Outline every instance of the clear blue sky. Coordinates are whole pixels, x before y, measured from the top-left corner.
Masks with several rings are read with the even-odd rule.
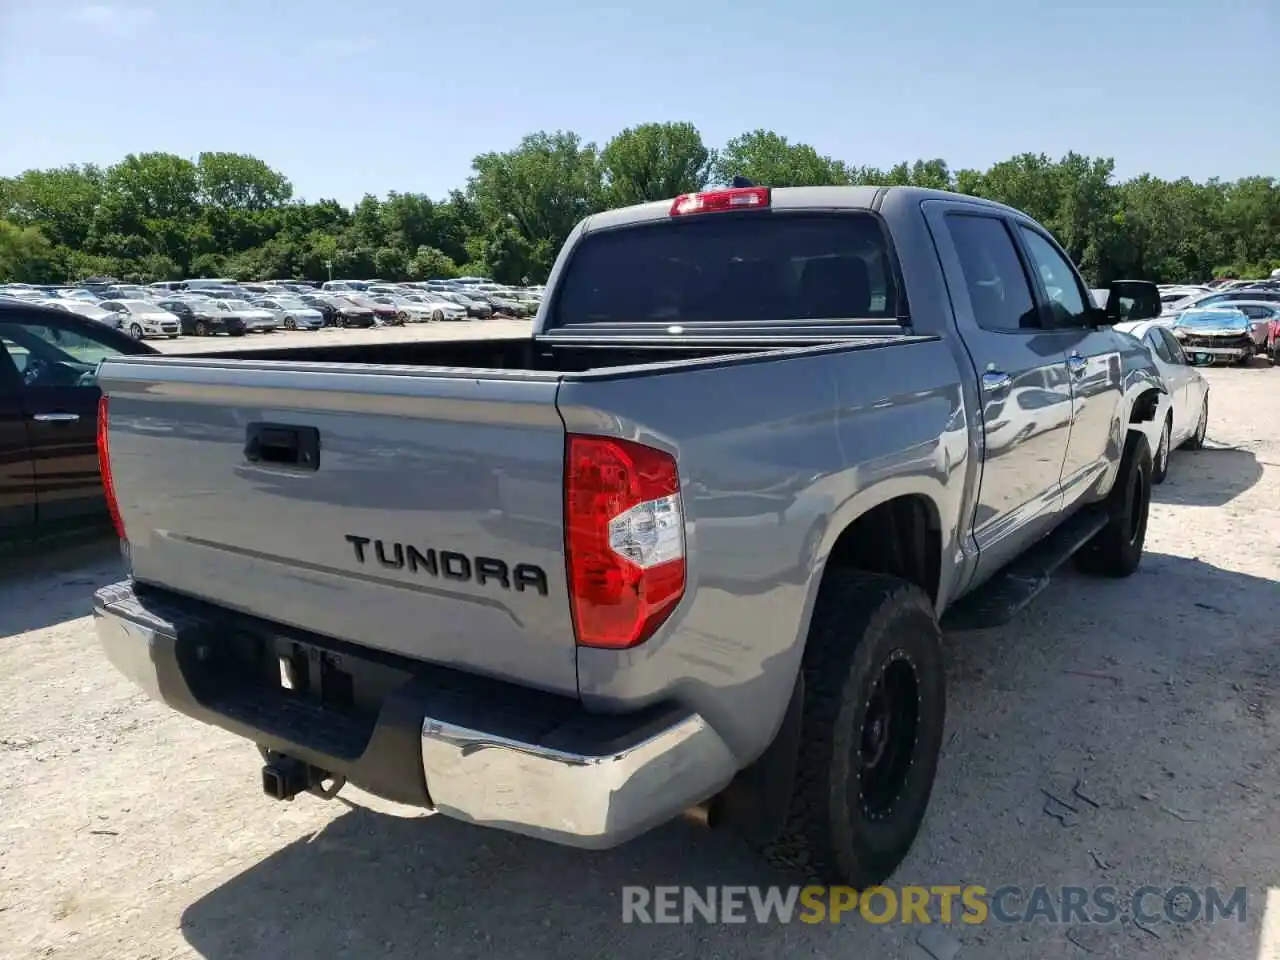
[[[438,197],[465,181],[476,153],[510,148],[527,131],[568,128],[600,143],[622,127],[652,120],[691,120],[713,146],[748,128],[767,127],[851,163],[887,166],[904,159],[943,157],[954,167],[983,166],[1022,151],[1113,156],[1121,177],[1146,171],[1167,177],[1280,175],[1280,0],[1082,0],[1074,4],[1024,0],[906,0],[859,3],[834,0],[646,0],[629,5],[543,0],[452,2],[296,0],[0,0],[0,174],[76,162],[112,163],[128,152],[224,150],[253,153],[290,177],[299,196],[352,202],[366,192],[415,191]]]

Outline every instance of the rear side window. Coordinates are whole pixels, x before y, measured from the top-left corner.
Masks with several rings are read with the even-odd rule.
[[[747,322],[761,323],[837,319],[887,320],[898,317],[898,297],[886,236],[878,220],[869,214],[754,214],[739,216],[713,214],[680,222],[663,221],[586,235],[575,250],[557,290],[552,327],[592,324],[651,324],[672,325]]]
[[[1013,331],[1039,328],[1040,324],[1029,283],[1013,241],[1003,221],[994,217],[963,214],[948,214],[946,218],[947,227],[960,261],[975,320],[983,329]]]
[[[1175,363],[1175,360],[1163,338],[1159,329],[1152,329],[1144,338],[1147,344],[1160,358],[1169,363]]]
[[[1156,328],[1155,331],[1161,338],[1167,352],[1172,359],[1174,364],[1181,365],[1186,365],[1187,361],[1180,345],[1175,338],[1167,329],[1161,328]]]

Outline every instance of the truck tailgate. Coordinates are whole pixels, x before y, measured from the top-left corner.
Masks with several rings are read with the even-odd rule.
[[[110,465],[135,579],[325,636],[563,693],[576,694],[575,645],[563,561],[564,428],[555,404],[559,381],[555,374],[473,371],[170,358],[119,358],[104,362],[99,379],[109,404]]]

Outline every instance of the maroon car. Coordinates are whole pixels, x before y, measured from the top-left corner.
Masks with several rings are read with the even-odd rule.
[[[386,325],[403,325],[403,321],[397,317],[398,312],[396,307],[392,305],[378,302],[363,295],[342,293],[341,297],[357,306],[367,309],[372,310],[378,323]]]

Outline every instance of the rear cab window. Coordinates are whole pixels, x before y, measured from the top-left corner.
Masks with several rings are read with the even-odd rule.
[[[682,221],[663,220],[587,233],[576,246],[559,283],[548,327],[563,328],[594,324],[676,326],[746,322],[760,324],[853,319],[892,323],[899,316],[899,297],[887,235],[879,219],[870,213],[755,212],[748,214],[711,214]]]

